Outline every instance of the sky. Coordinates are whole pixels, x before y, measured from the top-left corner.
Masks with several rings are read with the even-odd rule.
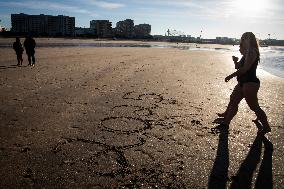
[[[114,28],[118,21],[129,19],[134,20],[134,25],[146,23],[152,26],[152,35],[164,35],[168,29],[179,31],[184,34],[194,37],[202,36],[202,38],[228,37],[239,38],[244,32],[249,31],[254,32],[257,37],[261,39],[271,38],[284,40],[284,0],[75,0],[0,0],[0,25],[11,28],[11,14],[16,14],[21,13],[32,14],[63,15],[75,17],[75,23],[76,27],[89,27],[90,20],[110,20]]]

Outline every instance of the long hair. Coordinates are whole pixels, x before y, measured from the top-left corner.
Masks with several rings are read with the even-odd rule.
[[[246,32],[242,35],[241,39],[243,40],[247,40],[249,42],[248,45],[249,43],[249,48],[251,49],[255,49],[257,53],[258,62],[260,59],[259,47],[258,42],[255,36],[252,32]]]

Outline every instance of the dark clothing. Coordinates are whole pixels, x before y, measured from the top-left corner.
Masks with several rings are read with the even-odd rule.
[[[31,55],[28,54],[28,59],[29,65],[31,65],[31,61],[32,61],[34,65],[35,63],[35,57],[33,53],[33,55],[29,54]]]
[[[23,61],[22,54],[17,54],[17,60]]]
[[[24,42],[24,45],[26,52],[29,56],[30,53],[31,55],[35,53],[35,49],[36,43],[34,39],[32,38],[26,38]]]
[[[21,42],[14,42],[13,44],[13,48],[15,51],[17,55],[19,55],[23,54],[23,52],[24,50],[22,45]]]
[[[22,42],[15,40],[17,41],[13,43],[13,49],[15,50],[17,57],[18,64],[16,65],[22,65],[23,60],[22,56],[24,49],[21,43]]]
[[[260,84],[260,80],[257,78],[256,74],[256,70],[258,65],[259,59],[259,57],[258,57],[250,68],[247,72],[240,76],[237,76],[237,80],[240,82],[240,86],[242,87],[244,83],[253,82]],[[242,63],[241,61],[241,68],[244,65],[245,61],[244,55],[243,58],[241,59]]]
[[[31,59],[34,65],[35,63],[35,56],[34,58],[35,50],[36,43],[35,40],[33,38],[27,37],[29,38],[26,38],[24,42],[24,46],[26,51],[26,53],[28,57],[29,65],[33,65],[31,63]]]
[[[241,60],[239,61],[240,67],[244,67],[243,66],[245,62],[245,56],[242,56]],[[237,81],[240,82],[240,77],[242,76],[237,76]]]

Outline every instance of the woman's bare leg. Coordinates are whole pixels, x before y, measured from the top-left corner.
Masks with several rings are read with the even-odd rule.
[[[231,99],[227,109],[226,114],[224,118],[224,123],[225,125],[229,125],[234,116],[236,115],[238,110],[238,106],[240,102],[244,97],[242,91],[242,89],[239,84],[237,85],[236,85],[232,94],[233,96],[233,98]]]
[[[263,132],[265,132],[266,133],[271,131],[271,129],[267,120],[267,117],[265,113],[260,107],[258,102],[257,93],[259,89],[260,85],[258,83],[250,82],[244,84],[242,90],[246,101],[251,110],[255,112],[256,115],[258,120],[262,123],[263,128]]]
[[[236,100],[234,99],[239,97],[237,96],[240,91],[239,90],[239,82],[234,88],[230,96],[230,100],[226,109],[225,112],[221,113],[217,113],[218,116],[221,117],[226,117],[227,114],[230,108],[231,105],[232,107],[232,104],[234,104],[233,101]]]

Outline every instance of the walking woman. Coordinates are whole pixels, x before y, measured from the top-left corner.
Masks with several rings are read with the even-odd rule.
[[[267,117],[264,111],[259,106],[257,94],[260,87],[260,82],[256,75],[256,71],[258,64],[260,60],[260,55],[257,41],[255,35],[251,32],[247,32],[242,35],[241,40],[240,47],[240,51],[244,52],[244,61],[240,61],[242,62],[239,69],[225,78],[225,82],[227,82],[234,77],[238,77],[239,85],[236,89],[235,94],[236,92],[235,98],[228,108],[228,110],[224,118],[224,124],[228,126],[233,118],[236,114],[238,110],[238,104],[244,97],[251,110],[255,112],[257,119],[261,122],[263,127],[261,132],[266,133],[270,132],[271,129],[267,120]]]
[[[16,37],[16,42],[13,43],[13,49],[15,50],[17,57],[18,65],[17,63],[18,67],[20,65],[22,65],[23,60],[22,56],[24,49],[20,41],[20,38],[18,37]]]

